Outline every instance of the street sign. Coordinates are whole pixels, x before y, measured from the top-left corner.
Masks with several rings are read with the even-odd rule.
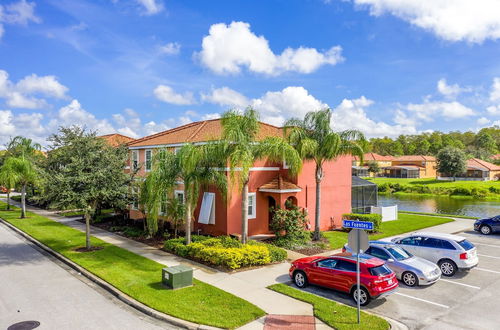
[[[363,221],[347,220],[343,220],[343,228],[359,229],[368,230],[373,230],[373,223],[371,222]]]
[[[351,249],[353,252],[353,254],[357,254],[367,250],[369,246],[369,242],[368,235],[364,230],[358,229],[354,229],[349,232],[348,237],[348,245]]]

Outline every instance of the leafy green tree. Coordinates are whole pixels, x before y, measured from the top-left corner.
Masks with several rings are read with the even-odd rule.
[[[437,155],[437,168],[438,172],[443,174],[452,176],[454,181],[456,176],[466,173],[467,168],[466,164],[467,160],[466,154],[462,150],[455,148],[451,147],[447,147],[440,150]]]
[[[172,194],[177,182],[182,181],[184,187],[185,199],[184,218],[185,216],[185,235],[186,244],[191,244],[191,227],[193,214],[199,200],[200,188],[210,186],[214,186],[224,195],[226,194],[227,184],[227,179],[223,171],[219,170],[225,165],[222,148],[212,143],[200,146],[196,146],[192,144],[186,144],[174,154],[166,149],[159,151],[153,158],[153,168],[144,182],[141,192],[141,201],[145,206],[147,221],[149,222],[148,226],[148,230],[151,235],[155,234],[157,230],[157,220],[162,201],[166,199],[164,197]]]
[[[348,130],[340,132],[334,132],[331,127],[331,117],[332,113],[330,109],[326,109],[313,112],[308,112],[303,119],[290,119],[285,124],[285,133],[288,138],[290,143],[295,147],[303,159],[314,161],[316,166],[315,174],[316,184],[315,228],[313,240],[320,240],[321,184],[324,177],[323,166],[325,162],[335,160],[339,157],[345,155],[355,155],[359,157],[362,163],[364,151],[361,145],[365,139],[363,134],[356,130]]]
[[[367,167],[368,165],[368,171],[375,174],[375,175],[379,173],[381,170],[381,169],[378,162],[374,161],[371,161],[366,163]]]
[[[495,141],[491,135],[487,132],[482,132],[484,133],[480,133],[476,136],[474,144],[476,148],[480,150],[484,150],[484,153],[489,156],[496,153],[497,151],[497,146]]]
[[[246,244],[248,236],[248,184],[250,177],[250,169],[256,160],[267,159],[273,162],[286,162],[289,168],[291,175],[295,175],[301,170],[302,162],[298,152],[284,139],[280,137],[268,137],[261,141],[257,140],[260,127],[258,119],[258,112],[249,108],[242,114],[236,111],[229,111],[223,114],[222,119],[222,125],[223,129],[221,142],[224,148],[231,174],[231,184],[239,184],[242,192],[241,212],[242,216],[242,243]]]
[[[89,132],[77,126],[71,127],[61,127],[58,133],[50,136],[48,140],[52,143],[51,148],[48,154],[44,195],[51,207],[62,208],[80,208],[84,211],[86,226],[86,250],[91,249],[90,234],[90,223],[91,215],[95,213],[101,202],[118,209],[124,209],[128,203],[127,195],[130,178],[123,170],[128,156],[128,150],[124,147],[112,147],[106,144],[104,140],[96,137],[96,132]]]
[[[15,184],[21,186],[21,218],[26,218],[26,189],[29,184],[36,184],[39,179],[39,174],[37,169],[29,159],[21,157],[8,157],[5,161],[2,167],[2,171],[5,171],[6,173],[15,174],[11,177],[15,179]]]
[[[9,156],[19,157],[23,158],[34,159],[38,156],[39,157],[42,155],[41,150],[42,146],[38,143],[36,143],[31,139],[21,136],[16,136],[10,140],[7,146],[7,152]]]
[[[18,181],[18,174],[13,167],[13,166],[7,164],[6,166],[5,164],[0,167],[0,186],[2,186],[6,188],[7,192],[7,210],[10,210],[10,196],[11,190],[15,188],[16,184]]]
[[[424,137],[420,137],[418,141],[416,143],[415,153],[419,155],[428,155],[431,145],[429,141]]]

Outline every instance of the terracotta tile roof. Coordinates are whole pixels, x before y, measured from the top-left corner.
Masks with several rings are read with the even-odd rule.
[[[500,154],[495,154],[497,155],[493,155],[491,158],[491,159],[496,160],[500,160]]]
[[[265,189],[268,190],[285,190],[296,189],[301,190],[301,188],[295,184],[285,179],[280,175],[279,175],[267,183],[259,187],[259,190]]]
[[[221,139],[222,130],[221,119],[214,119],[203,121],[195,122],[171,129],[138,139],[129,144],[130,147],[134,147],[158,145],[162,145],[203,142]],[[282,129],[278,127],[260,122],[260,129],[257,138],[259,140],[272,136],[282,136]]]
[[[113,147],[118,146],[123,144],[127,144],[135,140],[136,139],[120,134],[110,134],[106,135],[99,136],[99,138],[105,139],[108,144]]]
[[[467,160],[467,167],[469,167],[475,169],[479,168],[491,171],[500,171],[500,166],[496,165],[480,159],[474,158]]]
[[[435,157],[431,156],[421,155],[406,155],[404,156],[396,157],[392,160],[397,161],[436,161]]]
[[[375,153],[365,153],[364,156],[364,162],[371,161],[391,161],[395,158],[392,156],[385,156]],[[359,160],[359,157],[355,156],[353,156],[353,159],[357,161]]]

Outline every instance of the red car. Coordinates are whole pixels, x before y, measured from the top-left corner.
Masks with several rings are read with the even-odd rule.
[[[314,256],[302,258],[294,261],[289,271],[289,275],[297,287],[304,288],[309,284],[313,284],[349,293],[355,302],[357,302],[356,277],[356,257],[349,254],[339,254],[327,257]],[[360,304],[365,306],[373,299],[386,296],[394,292],[398,285],[395,273],[386,266],[383,260],[367,255],[360,255],[360,286],[361,284]]]

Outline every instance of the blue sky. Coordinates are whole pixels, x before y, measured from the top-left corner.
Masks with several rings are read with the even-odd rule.
[[[370,136],[394,136],[432,130],[475,130],[500,123],[500,5],[488,0],[450,0],[430,1],[408,0],[376,0],[200,1],[126,0],[47,0],[43,1],[5,0],[0,5],[0,144],[7,142],[10,136],[22,134],[42,142],[61,125],[80,124],[104,134],[116,132],[135,137],[142,136],[193,121],[217,117],[223,110],[252,106],[259,110],[263,121],[278,125],[291,116],[300,117],[309,111],[329,106],[334,112],[332,126],[336,129],[358,128]]]

